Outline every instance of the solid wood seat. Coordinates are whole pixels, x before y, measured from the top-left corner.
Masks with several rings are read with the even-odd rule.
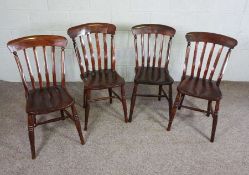
[[[169,121],[168,125],[167,130],[170,131],[173,120],[175,116],[177,110],[183,108],[192,110],[204,113],[208,116],[212,115],[213,120],[212,124],[212,128],[210,141],[214,142],[215,135],[218,118],[219,106],[222,98],[222,94],[219,86],[221,82],[225,69],[228,60],[232,50],[237,44],[237,40],[233,38],[223,35],[214,33],[202,32],[191,32],[186,34],[187,45],[185,57],[184,67],[182,75],[181,81],[177,88],[177,93],[174,104],[169,117]],[[183,105],[183,102],[186,96],[190,96],[206,100],[208,102],[207,106],[207,110],[205,110],[195,107]],[[189,65],[190,59],[190,54],[192,58],[192,65]],[[194,48],[191,53],[191,44],[194,44]],[[212,105],[213,101],[215,104],[214,109]]]
[[[32,114],[45,114],[51,112],[52,112],[66,108],[72,105],[74,102],[73,98],[70,96],[66,89],[60,86],[56,86],[58,87],[50,87],[46,88],[36,89],[29,91],[29,93],[27,97],[26,112]]]
[[[170,75],[167,69],[166,71],[165,68],[151,67],[139,67],[137,70],[136,76],[135,77],[134,82],[140,84],[160,85],[168,85],[173,83],[174,81],[172,77]]]
[[[208,100],[214,101],[219,100],[222,98],[222,94],[219,87],[217,86],[216,82],[207,80],[206,79],[198,78],[186,77],[179,85],[177,88],[177,89],[180,93],[195,97]]]
[[[85,78],[83,78],[85,89],[103,89],[107,88],[118,87],[125,84],[125,82],[123,78],[115,71],[108,69],[109,70],[104,70],[92,71],[90,72],[85,74]]]
[[[65,48],[67,44],[67,40],[64,36],[50,35],[34,35],[16,39],[8,42],[7,45],[14,57],[18,68],[25,91],[26,103],[26,110],[28,117],[28,130],[32,159],[36,159],[35,145],[35,137],[34,128],[40,125],[70,118],[74,122],[80,138],[81,144],[84,144],[84,140],[78,115],[75,106],[74,99],[71,97],[66,89],[65,82]],[[36,119],[39,114],[45,114],[56,111],[60,112],[60,117],[53,118],[48,120],[38,121]],[[58,74],[56,70],[60,70],[60,78]],[[67,108],[72,108],[70,113]],[[61,54],[56,54],[56,50],[60,53]],[[33,74],[34,70],[37,74]],[[38,75],[36,79],[34,75]],[[60,79],[60,83],[58,83],[59,77]],[[45,78],[43,79],[42,73]]]

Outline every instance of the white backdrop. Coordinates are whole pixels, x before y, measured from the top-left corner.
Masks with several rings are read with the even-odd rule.
[[[174,27],[177,31],[173,43],[172,54],[170,62],[170,71],[175,80],[179,80],[181,75],[184,58],[186,43],[184,35],[188,32],[193,31],[203,31],[219,33],[231,36],[237,39],[239,44],[233,51],[225,73],[224,79],[234,81],[249,81],[249,0],[0,0],[0,80],[13,81],[20,81],[16,65],[6,46],[7,41],[19,37],[36,34],[57,34],[67,36],[66,30],[71,26],[89,22],[106,22],[115,24],[117,26],[116,43],[117,69],[120,74],[128,81],[132,81],[134,76],[134,56],[133,39],[130,30],[131,26],[143,23],[158,23],[168,25]],[[67,68],[67,81],[80,81],[79,70],[72,48],[72,44],[69,38],[69,44],[66,50]]]

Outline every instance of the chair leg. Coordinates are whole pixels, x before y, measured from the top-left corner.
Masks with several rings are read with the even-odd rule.
[[[159,94],[158,101],[161,101],[161,97],[162,89],[162,85],[159,85],[159,89],[158,96]]]
[[[133,121],[132,120],[132,116],[135,104],[136,96],[136,95],[138,84],[134,84],[132,96],[131,101],[130,111],[129,118],[129,122]]]
[[[176,113],[177,108],[180,102],[180,98],[181,94],[178,92],[174,103],[173,107],[171,111],[171,113],[169,117],[169,121],[167,129],[167,131],[170,131],[173,120]]]
[[[207,114],[205,115],[209,117],[211,112],[211,109],[212,101],[208,101]]]
[[[86,108],[86,90],[84,88],[83,93],[83,108]]]
[[[29,114],[28,117],[28,130],[30,143],[31,151],[32,159],[35,159],[36,158],[35,147],[35,143],[34,128],[34,116]]]
[[[212,113],[213,119],[212,128],[211,137],[210,141],[213,142],[214,142],[215,135],[216,129],[218,118],[219,105],[220,101],[216,101],[215,108],[215,110],[213,114]]]
[[[180,110],[182,106],[183,100],[184,102],[185,95],[183,93],[180,98],[181,99],[180,103],[178,107],[178,110]]]
[[[84,141],[83,133],[82,135],[82,133],[80,121],[78,116],[77,111],[74,104],[71,106],[73,116],[74,118],[75,125],[79,135],[82,146],[85,142]]]
[[[111,99],[112,95],[112,88],[108,88],[109,95],[110,99],[110,104],[112,104],[112,97]]]
[[[85,123],[84,130],[87,131],[87,127],[89,114],[90,106],[89,102],[90,98],[90,90],[87,90],[86,93],[86,100],[85,115]]]
[[[60,110],[61,116],[64,121],[65,119],[66,118],[64,113],[63,110]]]
[[[125,92],[124,85],[122,85],[121,88],[121,94],[122,104],[124,112],[125,123],[126,121],[126,124],[128,120],[127,117],[127,107],[126,103]]]
[[[168,94],[169,92],[169,97],[168,101],[169,105],[168,103],[169,107],[169,117],[171,115],[172,109],[172,102],[173,104],[172,99],[172,85],[169,85],[169,90]]]

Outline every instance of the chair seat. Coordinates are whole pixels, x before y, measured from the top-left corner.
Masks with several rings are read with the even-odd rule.
[[[219,87],[216,84],[216,82],[207,80],[205,79],[186,77],[185,79],[181,81],[181,82],[177,88],[181,93],[191,96],[196,97],[203,99],[214,101],[219,100],[222,98],[222,94]]]
[[[56,86],[58,87],[52,87],[37,89],[29,91],[29,93],[27,99],[26,109],[27,113],[34,114],[44,114],[58,110],[71,106],[73,104],[74,100],[69,94],[66,89],[60,86]]]
[[[85,75],[85,78],[82,78],[84,82],[84,85],[85,89],[102,89],[114,87],[117,87],[125,84],[125,82],[123,78],[115,71],[108,69],[107,70],[103,70],[93,71],[90,72]]]
[[[135,83],[142,84],[160,85],[165,85],[172,84],[174,81],[172,77],[170,76],[169,72],[165,68],[151,67],[139,67],[137,70],[137,72],[134,81]]]

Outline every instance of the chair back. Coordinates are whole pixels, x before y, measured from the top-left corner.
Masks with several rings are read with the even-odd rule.
[[[13,55],[17,64],[18,68],[26,94],[27,94],[30,89],[42,88],[52,86],[56,86],[60,75],[61,82],[61,86],[65,87],[65,67],[64,63],[65,57],[65,48],[67,44],[67,40],[64,36],[50,35],[35,35],[33,36],[28,36],[16,39],[8,42],[7,45],[9,49]],[[56,74],[56,73],[59,68],[61,75]],[[61,53],[57,57],[57,51]]]
[[[223,76],[226,65],[232,49],[237,45],[237,40],[227,36],[213,33],[201,32],[191,32],[186,34],[186,38],[188,43],[187,45],[182,80],[184,79],[186,75],[193,77],[201,78],[206,79],[212,81],[216,75],[216,79],[217,85],[219,85]],[[193,55],[192,63],[193,64],[189,63],[189,57],[192,57]],[[194,44],[194,49],[191,49],[191,44]],[[219,71],[215,70],[219,69]]]
[[[75,53],[77,58],[81,73],[81,77],[84,78],[86,72],[105,69],[104,70],[110,69],[115,70],[115,50],[114,37],[116,29],[116,25],[105,23],[88,23],[69,28],[67,32],[73,42]]]
[[[172,39],[176,32],[174,28],[168,26],[157,24],[140,24],[142,25],[137,25],[133,27],[131,29],[134,36],[135,54],[136,64],[136,68],[141,67],[147,66],[148,67],[163,67],[168,70],[168,66],[170,58],[170,51],[171,47]],[[163,46],[166,45],[165,47]]]

